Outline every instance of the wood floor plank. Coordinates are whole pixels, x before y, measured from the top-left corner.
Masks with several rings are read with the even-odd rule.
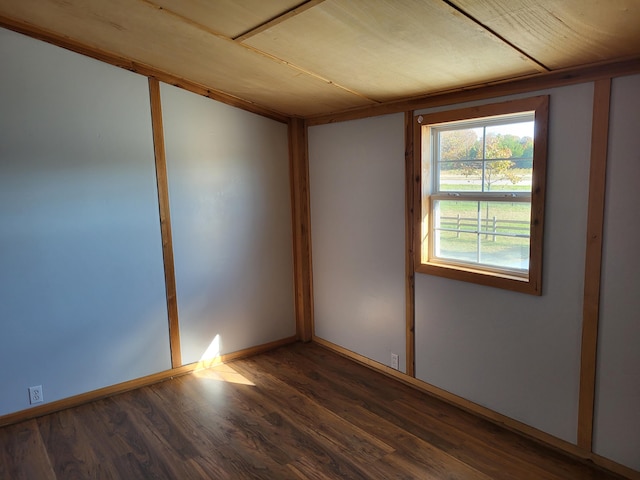
[[[102,400],[97,403],[94,416],[86,421],[86,425],[96,434],[91,439],[95,449],[105,453],[107,457],[109,449],[113,450],[115,456],[109,459],[118,473],[117,478],[195,478],[187,469],[183,468],[182,458],[179,453],[174,452],[160,441],[155,430],[147,428],[139,420],[140,413],[133,409],[124,408],[116,399],[123,396],[117,396]],[[105,436],[109,439],[110,447],[105,446],[103,440]],[[133,395],[141,392],[137,390]],[[127,396],[133,393],[122,394]]]
[[[119,410],[115,413],[111,398],[87,405],[89,411],[83,418],[81,424],[86,433],[87,440],[92,444],[94,452],[101,463],[111,464],[115,472],[114,478],[124,478],[135,475],[142,477],[155,469],[153,461],[149,461],[150,453],[143,454],[144,461],[140,461],[140,451],[144,450],[144,441],[141,436],[137,434],[133,425],[128,422],[127,413]],[[102,441],[105,435],[110,441]],[[142,467],[144,463],[148,467]]]
[[[190,378],[192,386],[180,388],[190,391],[197,396],[203,393],[209,401],[197,401],[195,407],[185,410],[174,410],[171,404],[174,400],[163,391],[158,394],[158,402],[165,402],[165,407],[156,406],[174,412],[174,422],[184,431],[190,431],[195,443],[200,446],[201,454],[195,462],[203,468],[211,468],[211,462],[207,461],[207,455],[214,451],[217,459],[222,460],[214,464],[214,469],[221,466],[233,472],[233,478],[296,478],[286,466],[290,458],[270,437],[269,424],[262,417],[262,410],[255,414],[246,414],[249,410],[240,406],[245,403],[237,392],[243,387],[221,383],[215,386],[216,395],[207,397],[211,380],[206,378]],[[205,389],[194,388],[199,386]]]
[[[294,393],[297,391],[262,368],[258,373],[252,371],[261,368],[252,362],[243,362],[243,366],[238,366],[247,377],[254,375],[263,379],[270,378],[266,383],[271,386],[270,392],[263,395],[274,395],[275,401],[288,401],[288,412],[293,412],[296,416],[291,418],[298,424],[308,424],[311,428],[315,423],[315,428],[324,434],[329,442],[334,443],[344,451],[350,452],[351,456],[359,459],[358,467],[366,474],[367,478],[394,478],[395,474],[400,472],[384,472],[384,464],[372,469],[371,466],[390,453],[395,451],[394,446],[390,445],[375,435],[346,420],[338,415],[316,404],[305,397]],[[442,477],[445,473],[451,478],[463,478],[471,480],[489,480],[489,477],[454,458],[445,452],[423,441],[421,448],[427,461],[422,461],[422,469],[432,475]],[[339,420],[340,427],[333,429],[324,430],[324,422],[334,418]],[[384,449],[374,453],[366,451],[368,443],[380,445]],[[340,430],[344,433],[338,441],[334,433]],[[384,422],[384,418],[380,417],[379,422]],[[247,368],[247,364],[251,364],[253,368]]]
[[[0,429],[0,479],[25,480],[37,479],[48,480],[57,478],[51,465],[39,431],[38,426],[35,420],[30,420],[19,424]]]
[[[499,466],[482,445],[475,449],[478,455],[474,456],[474,450],[467,446],[462,450],[458,446],[469,434],[455,436],[449,435],[447,430],[432,428],[420,420],[422,413],[415,415],[413,411],[408,413],[398,406],[401,396],[397,396],[396,402],[389,402],[382,399],[375,399],[370,391],[364,390],[359,397],[347,383],[335,384],[335,374],[331,379],[313,371],[313,366],[298,359],[295,366],[289,365],[286,371],[297,368],[305,372],[308,378],[314,378],[303,386],[299,377],[287,376],[285,382],[295,385],[297,389],[320,393],[318,400],[350,422],[359,426],[390,442],[400,442],[407,439],[409,435],[413,435],[471,466],[481,472],[492,475],[492,478],[510,480],[515,472],[524,477],[531,474],[529,466],[519,461],[521,469],[502,454],[500,464],[508,463],[510,473],[503,474],[503,468]],[[283,368],[264,362],[261,367],[268,369],[273,368],[284,372]],[[383,385],[388,381],[387,388],[393,388],[393,380],[381,379]],[[340,399],[342,392],[348,392],[350,396]],[[548,478],[545,471],[539,479]]]
[[[552,449],[542,447],[537,443],[425,394],[421,394],[380,374],[376,382],[357,379],[369,369],[345,359],[335,362],[330,361],[334,354],[323,349],[293,349],[268,352],[269,362],[260,362],[264,369],[274,368],[283,372],[283,381],[295,385],[298,389],[317,393],[321,387],[317,384],[324,384],[325,392],[332,391],[333,395],[321,394],[324,403],[332,402],[343,392],[347,392],[354,403],[362,405],[369,411],[389,420],[406,431],[410,432],[448,452],[457,458],[498,479],[512,479],[514,474],[521,478],[552,479],[578,478],[586,480],[601,478],[618,478],[590,467],[577,460],[571,459]],[[394,400],[388,402],[383,395],[387,389],[394,389]],[[302,371],[306,377],[306,382],[300,380]],[[358,418],[351,418],[351,422],[359,422]],[[339,414],[349,416],[349,411]]]
[[[162,407],[157,396],[149,388],[143,388],[133,393],[129,392],[125,394],[113,397],[113,401],[123,412],[127,412],[135,428],[144,434],[151,434],[161,446],[163,452],[171,452],[178,460],[183,461],[196,457],[199,453],[198,449],[192,443],[188,432],[184,431],[175,420],[177,414]]]
[[[243,364],[238,366],[243,374],[250,378],[255,375],[256,381],[259,376],[263,381],[261,394],[287,406],[285,413],[288,417],[297,423],[303,424],[336,446],[350,451],[352,455],[359,457],[365,462],[375,461],[394,450],[391,446],[325,408],[274,376],[262,371],[257,375]]]
[[[346,452],[344,448],[332,441],[328,441],[326,434],[316,430],[317,419],[312,425],[290,412],[291,404],[280,398],[265,394],[264,389],[254,388],[241,389],[241,398],[236,397],[236,404],[241,405],[256,405],[259,409],[245,407],[246,415],[259,414],[270,425],[264,428],[270,438],[289,452],[291,457],[290,466],[296,462],[300,456],[306,456],[315,460],[316,468],[320,467],[333,475],[332,478],[364,479],[368,477],[363,474],[356,464],[352,449]]]
[[[239,450],[231,439],[235,433],[234,427],[225,423],[220,417],[224,409],[219,406],[209,411],[204,403],[202,406],[182,411],[174,409],[168,404],[167,408],[174,413],[174,421],[182,430],[190,432],[191,441],[199,450],[199,455],[187,461],[198,471],[206,472],[205,478],[265,478],[260,464],[256,465],[254,460]]]
[[[207,479],[322,480],[335,479],[378,480],[442,479],[453,480],[612,480],[621,478],[566,456],[369,369],[314,344],[293,344],[267,353],[215,367],[15,425],[0,428],[0,480],[33,479],[55,480],[80,479]]]
[[[72,410],[64,410],[55,414],[42,417],[37,420],[38,426],[52,466],[56,474],[56,478],[62,478],[71,480],[80,479],[111,479],[117,476],[112,463],[103,463],[96,455],[92,447],[92,443],[87,439],[81,426],[82,416],[86,410],[86,405]]]

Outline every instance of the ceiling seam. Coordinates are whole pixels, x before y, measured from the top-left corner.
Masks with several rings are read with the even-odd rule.
[[[326,0],[306,0],[295,7],[275,16],[268,20],[232,38],[234,41],[241,42],[258,34],[272,27],[304,12],[324,2]]]
[[[521,55],[531,62],[532,62],[540,69],[545,72],[551,72],[551,69],[536,59],[491,28],[481,22],[456,4],[451,0],[440,0],[453,9],[500,40],[502,42],[518,52]]]
[[[333,81],[318,74],[254,47],[233,39],[227,36],[178,13],[156,4],[151,0],[139,0],[182,21],[206,33],[217,37],[221,39],[238,45],[252,52],[260,55],[266,58],[291,68],[330,85],[363,99],[376,104],[382,103],[381,101],[368,97],[365,95]],[[313,3],[312,7],[326,0],[309,0],[304,5]],[[285,16],[286,13],[279,17]],[[291,18],[293,15],[286,18]],[[302,8],[300,6],[295,8]]]

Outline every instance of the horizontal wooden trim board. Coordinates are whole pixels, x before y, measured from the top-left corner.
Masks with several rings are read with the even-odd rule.
[[[0,427],[6,426],[49,414],[136,389],[161,382],[165,380],[194,372],[215,365],[238,359],[257,355],[296,342],[297,338],[293,336],[219,356],[215,359],[205,363],[197,362],[153,374],[143,377],[99,389],[13,413],[0,416]]]
[[[284,123],[288,122],[290,117],[239,98],[180,77],[176,75],[116,54],[93,47],[88,46],[50,31],[7,17],[0,15],[0,26],[8,29],[57,46],[142,75],[155,78],[163,82],[232,106]]]
[[[316,115],[306,117],[306,125],[311,126],[434,107],[515,94],[621,76],[640,73],[640,58],[635,57],[625,60],[539,73],[517,79],[509,79],[470,86],[362,107],[358,107],[328,114]],[[45,29],[8,17],[0,15],[0,26],[58,46],[75,52],[158,80],[229,105],[249,111],[288,124],[289,116],[180,77],[176,75],[110,52],[86,45]]]
[[[514,80],[499,81],[442,92],[396,101],[387,102],[377,105],[356,108],[330,114],[307,117],[307,125],[311,126],[365,118],[369,117],[434,107],[452,105],[472,101],[482,100],[564,86],[604,79],[640,73],[640,58],[633,58],[622,61],[599,64],[583,67],[559,70],[553,72],[537,74]]]
[[[394,369],[314,335],[313,342],[330,350],[415,388],[423,392],[436,397],[446,402],[526,437],[576,458],[585,461],[590,461],[601,467],[633,480],[640,480],[640,473],[625,466],[585,450],[575,445],[482,406],[423,381]]]

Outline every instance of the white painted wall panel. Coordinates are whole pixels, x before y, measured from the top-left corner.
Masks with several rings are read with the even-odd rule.
[[[568,441],[576,441],[582,307],[593,84],[581,84],[540,93],[550,93],[550,122],[543,273],[543,295],[539,297],[422,274],[416,275],[416,370],[418,378],[500,413]]]
[[[405,330],[404,147],[404,115],[397,114],[309,128],[309,155],[312,237],[315,335],[389,366],[391,352],[400,354],[400,368],[405,371]]]
[[[213,353],[227,353],[292,336],[295,332],[293,288],[292,238],[287,125],[252,114],[162,83],[161,90],[165,132],[182,353],[184,363],[199,361],[213,342]]]
[[[146,375],[170,368],[166,305],[147,79],[0,28],[0,255],[0,414],[28,408],[27,386],[43,384],[45,400],[52,401]]]
[[[640,130],[640,75],[614,79],[612,86],[609,150],[605,212],[605,222],[597,374],[594,452],[640,471],[640,261],[637,248],[640,244],[640,150],[638,146],[638,137]]]

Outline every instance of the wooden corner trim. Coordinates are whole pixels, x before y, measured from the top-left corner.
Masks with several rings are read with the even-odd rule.
[[[310,341],[313,335],[313,295],[311,245],[310,207],[307,135],[307,128],[304,120],[295,118],[290,120],[288,129],[290,170],[293,243],[296,328],[298,338],[302,341],[306,342]]]
[[[413,111],[407,111],[404,119],[405,133],[405,292],[406,314],[406,326],[405,330],[406,342],[405,358],[406,362],[406,373],[411,377],[415,376],[415,301],[414,236],[415,221],[414,216],[414,190],[413,186],[414,170],[414,134]]]

